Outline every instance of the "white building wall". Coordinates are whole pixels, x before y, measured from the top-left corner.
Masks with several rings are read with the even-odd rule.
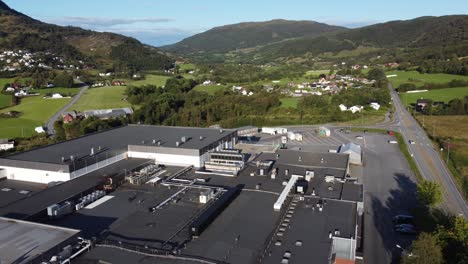
[[[200,169],[202,163],[201,161],[201,157],[197,156],[182,155],[168,154],[155,153],[137,152],[129,151],[128,156],[132,158],[154,159],[156,163],[177,166],[187,166],[192,165]]]
[[[56,181],[66,181],[71,180],[70,173],[58,172],[49,171],[23,168],[9,167],[5,166],[6,167],[0,167],[6,170],[6,174],[8,179],[24,181],[31,182],[41,183],[45,184]]]

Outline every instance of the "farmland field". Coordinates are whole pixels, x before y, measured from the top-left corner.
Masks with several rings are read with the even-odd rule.
[[[55,99],[44,99],[43,96],[47,93],[58,93],[75,95],[79,90],[79,88],[54,88],[50,89],[38,89],[33,91],[39,93],[41,95],[22,98],[19,105],[6,108],[1,110],[0,112],[3,113],[10,111],[17,111],[23,114],[17,118],[0,118],[0,138],[29,137],[33,134],[34,127],[42,125],[54,114],[71,100],[71,98]]]
[[[141,80],[133,81],[135,80],[128,81],[127,84],[135,86],[149,85],[164,86],[166,82],[166,80],[170,78],[169,76],[155,75],[147,74],[149,75],[145,75],[145,79]]]
[[[218,91],[226,89],[226,86],[222,85],[198,85],[193,89],[196,91],[202,92],[206,92],[209,94],[213,94],[217,92]]]
[[[280,99],[281,103],[281,107],[286,108],[297,108],[300,98],[282,98]]]
[[[424,85],[426,83],[447,83],[455,79],[468,81],[468,76],[455,75],[438,73],[436,74],[420,74],[416,71],[388,71],[385,75],[397,75],[396,77],[392,77],[388,78],[392,83],[394,88],[397,88],[401,84],[406,83],[410,83],[414,84],[419,87]]]
[[[124,94],[126,86],[105,86],[107,87],[92,88],[87,90],[81,97],[69,110],[75,110],[79,111],[101,109],[119,108],[132,106],[123,98],[127,97]]]
[[[450,162],[449,167],[453,174],[458,186],[463,190],[465,197],[468,197],[468,134],[465,132],[468,131],[468,115],[462,116],[424,116],[424,126],[426,130],[433,138],[437,138],[442,144],[441,148],[446,148],[446,138],[450,138]],[[441,155],[444,161],[447,159],[447,151],[442,151]],[[422,116],[418,115],[417,118],[420,123],[423,123]]]
[[[450,88],[442,89],[430,90],[426,92],[414,93],[400,93],[400,97],[402,101],[406,106],[410,106],[412,104],[416,103],[416,99],[431,99],[434,101],[442,101],[446,103],[453,99],[458,98],[463,98],[468,95],[468,87],[457,87],[455,88]]]

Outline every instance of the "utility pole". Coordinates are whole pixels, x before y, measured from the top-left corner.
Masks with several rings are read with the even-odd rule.
[[[450,139],[448,139],[447,146],[447,152],[448,150],[447,155],[447,161],[446,162],[448,167],[449,163],[449,159],[450,149]]]

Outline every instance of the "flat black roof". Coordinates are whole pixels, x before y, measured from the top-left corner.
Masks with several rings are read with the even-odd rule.
[[[299,167],[318,168],[324,168],[346,170],[348,166],[349,154],[329,153],[317,153],[295,150],[284,150],[280,149],[275,153],[265,153],[260,156],[257,160],[267,160],[265,159],[275,160],[276,164],[290,165]]]
[[[67,159],[71,156],[79,158],[90,154],[92,147],[97,153],[100,146],[102,150],[112,150],[112,152],[122,152],[127,151],[129,145],[144,146],[157,146],[163,148],[171,148],[200,150],[228,136],[235,134],[236,130],[201,128],[160,126],[142,125],[129,125],[126,126],[97,133],[85,136],[59,143],[8,156],[1,159],[5,162],[12,160],[27,161],[58,164],[62,164],[62,157]],[[187,141],[182,144],[182,137],[186,137]],[[153,144],[153,141],[160,142],[161,145]],[[180,142],[180,146],[176,148],[176,142]]]
[[[333,241],[329,236],[329,232],[339,231],[338,237],[349,238],[355,236],[356,220],[356,203],[332,200],[326,200],[322,211],[319,211],[316,206],[319,198],[306,198],[305,201],[298,201],[285,230],[276,232],[270,247],[268,253],[262,263],[280,263],[285,253],[291,252],[290,263],[307,263],[328,264],[331,254]],[[275,245],[276,241],[281,241],[281,245]],[[301,246],[295,245],[298,241],[302,242]]]
[[[127,160],[123,160],[91,173],[49,188],[39,191],[33,193],[24,199],[20,199],[5,206],[0,208],[0,216],[21,219],[25,219],[39,213],[44,210],[49,206],[53,204],[62,202],[75,196],[100,184],[104,181],[105,176],[109,176],[115,173],[121,173],[125,169],[136,167],[149,160],[141,159],[129,159]]]
[[[47,185],[36,183],[26,182],[22,181],[10,180],[4,179],[6,180],[0,180],[0,209],[20,200],[26,199],[34,194],[47,188]]]

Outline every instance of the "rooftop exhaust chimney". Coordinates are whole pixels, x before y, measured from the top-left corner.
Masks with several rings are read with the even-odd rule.
[[[156,144],[156,139],[153,139],[152,143],[155,144]]]
[[[158,141],[157,144],[159,147],[161,145],[161,141]]]
[[[224,129],[221,129],[219,131],[221,135],[224,131],[222,130]]]
[[[61,159],[62,163],[66,162],[65,161],[65,157],[62,156]]]
[[[200,136],[200,141],[204,139],[204,137],[202,136]]]
[[[98,150],[101,151],[101,146],[100,147],[99,145]]]
[[[184,137],[181,137],[181,142],[185,143],[187,139],[186,136],[182,136]]]
[[[90,154],[92,157],[95,153],[94,154],[94,149],[92,146]]]
[[[180,142],[178,140],[176,143],[176,147],[179,147],[180,146]]]
[[[321,160],[321,163],[324,163],[324,158],[322,156]]]
[[[74,156],[72,155],[70,155],[70,160],[73,161],[74,161]]]

